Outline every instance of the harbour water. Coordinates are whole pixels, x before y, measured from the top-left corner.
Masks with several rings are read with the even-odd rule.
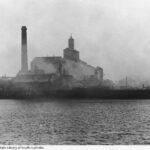
[[[88,100],[80,101],[76,102],[76,100],[71,101],[57,100],[48,100],[42,99],[38,101],[14,100],[0,100],[0,144],[4,145],[7,144],[27,144],[48,145],[52,144],[59,145],[57,144],[74,145],[84,145],[88,144],[89,145],[94,144],[98,145],[105,144],[131,144],[150,144],[150,100],[118,100],[114,101],[108,100]]]

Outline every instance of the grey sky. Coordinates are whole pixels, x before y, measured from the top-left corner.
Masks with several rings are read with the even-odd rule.
[[[104,69],[105,77],[110,79],[117,80],[125,76],[148,78],[150,79],[150,0],[0,0],[0,71],[0,75],[6,74],[12,76],[16,74],[20,68],[20,42],[21,26],[26,25],[28,29],[28,49],[29,63],[35,56],[41,56],[62,55],[63,49],[67,47],[67,40],[71,33],[75,39],[75,48],[80,51],[81,59],[95,66],[100,66]]]

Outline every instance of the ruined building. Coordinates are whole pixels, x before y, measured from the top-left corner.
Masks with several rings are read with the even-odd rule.
[[[67,48],[63,50],[63,57],[59,56],[49,57],[38,57],[34,58],[31,62],[31,68],[32,69],[28,70],[28,66],[27,61],[28,63],[27,56],[27,35],[26,31],[27,29],[24,25],[22,28],[22,40],[21,61],[21,70],[17,75],[15,79],[15,82],[48,82],[51,84],[60,81],[61,85],[69,87],[80,87],[84,86],[84,87],[101,85],[101,84],[103,80],[103,69],[99,67],[94,67],[81,60],[80,59],[80,55],[79,51],[75,50],[74,47],[74,40],[71,35],[68,41],[68,46]]]

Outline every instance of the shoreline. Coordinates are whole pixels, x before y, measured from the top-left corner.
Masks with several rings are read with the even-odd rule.
[[[128,100],[133,99],[150,99],[150,89],[143,90],[141,89],[110,89],[92,88],[77,88],[75,89],[58,89],[52,90],[48,89],[46,90],[42,89],[37,91],[34,89],[34,92],[32,91],[27,90],[23,89],[17,90],[19,89],[4,91],[0,91],[0,99],[39,99],[43,98],[50,99],[48,98],[56,99],[54,98],[61,99],[67,99],[65,100],[74,99],[78,100],[91,99],[101,99],[99,100],[104,99],[109,100],[109,99],[113,100],[118,99],[124,99]]]

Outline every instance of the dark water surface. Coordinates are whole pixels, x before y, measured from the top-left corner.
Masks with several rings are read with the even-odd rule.
[[[49,145],[50,144],[150,144],[150,100],[130,100],[110,101],[86,100],[78,102],[72,101],[69,102],[65,101],[46,101],[41,99],[41,101],[9,100],[0,100],[0,144],[39,144],[37,145],[45,144]]]

